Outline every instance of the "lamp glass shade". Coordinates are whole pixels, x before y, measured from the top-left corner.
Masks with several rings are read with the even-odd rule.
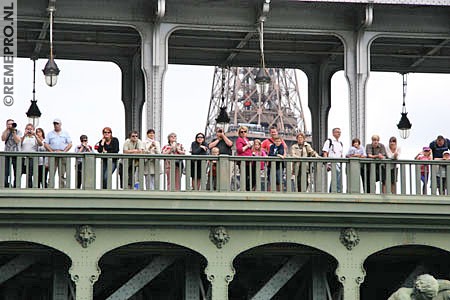
[[[48,86],[52,87],[56,85],[58,76],[53,74],[51,75],[46,75],[45,77],[45,81]]]
[[[32,124],[35,128],[38,125],[40,116],[41,116],[41,113],[37,105],[37,100],[31,100],[31,104],[26,114],[28,118],[28,122]]]
[[[37,117],[28,117],[28,123],[34,124],[32,125],[36,128],[39,124],[39,119],[41,118]]]
[[[44,69],[43,70],[45,77],[46,84],[51,87],[55,86],[57,82],[58,74],[59,76],[60,71],[53,58],[52,56],[47,62]]]
[[[269,90],[269,86],[271,82],[271,80],[266,71],[264,68],[260,68],[255,78],[256,88],[258,93],[263,95],[267,94]]]
[[[404,139],[408,138],[410,134],[410,130],[412,126],[412,125],[407,117],[407,113],[406,112],[402,112],[401,115],[402,115],[400,121],[397,125],[399,132],[400,137]]]

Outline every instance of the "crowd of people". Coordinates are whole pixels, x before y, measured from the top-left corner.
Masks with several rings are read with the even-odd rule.
[[[386,192],[386,184],[390,184],[390,192],[396,193],[398,174],[398,166],[394,164],[383,164],[382,159],[398,160],[402,154],[395,137],[390,138],[387,147],[381,143],[379,135],[373,135],[370,143],[364,147],[358,138],[354,138],[346,153],[341,139],[341,128],[333,128],[331,137],[324,142],[319,155],[307,141],[304,133],[297,133],[295,142],[290,148],[279,134],[276,125],[269,129],[270,137],[264,140],[248,138],[249,129],[245,126],[240,126],[237,131],[238,138],[233,142],[220,127],[216,128],[215,135],[210,143],[206,143],[204,133],[197,133],[188,151],[178,142],[176,133],[170,133],[167,137],[167,144],[161,146],[155,136],[155,130],[149,128],[144,140],[140,140],[138,131],[132,130],[123,144],[122,150],[124,154],[149,154],[184,155],[188,152],[194,155],[233,155],[233,148],[237,157],[276,157],[281,158],[273,164],[263,161],[258,162],[245,160],[237,160],[238,167],[245,178],[245,190],[256,190],[256,177],[264,173],[268,179],[275,178],[276,191],[282,190],[283,175],[286,171],[286,164],[283,160],[287,157],[297,158],[314,157],[345,158],[368,158],[381,161],[375,165],[375,174],[372,168],[362,165],[360,174],[365,192],[371,193],[370,184],[365,184],[371,176],[378,182],[382,182],[382,192]],[[2,133],[2,140],[5,144],[4,151],[11,152],[68,152],[73,148],[73,142],[68,132],[62,129],[62,121],[57,118],[53,120],[53,130],[46,134],[42,128],[34,128],[33,124],[26,124],[23,134],[12,118],[7,120],[5,129]],[[33,187],[33,159],[38,159],[37,186],[43,188],[48,187],[48,156],[23,158],[21,170],[17,170],[17,158],[13,156],[5,156],[4,187],[16,187],[16,178],[22,174],[27,174],[27,187]],[[136,182],[137,168],[142,167],[139,163],[139,159],[133,159],[124,166],[118,158],[106,158],[102,159],[102,188],[107,188],[109,178],[118,169],[121,186],[126,183],[130,189]],[[93,152],[115,154],[120,152],[120,141],[113,135],[111,127],[104,127],[101,140],[90,146],[87,135],[81,134],[79,143],[73,151],[78,154]],[[191,159],[190,164],[190,174],[193,190],[202,189],[202,178],[207,178],[206,189],[217,190],[217,160],[207,160],[206,170],[202,166],[202,160]],[[440,135],[426,147],[425,145],[415,158],[422,161],[429,160],[450,160],[450,140]],[[166,177],[167,190],[180,190],[183,171],[185,167],[183,158],[172,161],[166,159],[163,166]],[[308,190],[310,172],[312,168],[307,164],[302,166],[302,161],[294,161],[291,169],[296,191]],[[144,184],[145,189],[155,190],[155,175],[160,173],[154,159],[145,159],[143,164]],[[343,167],[340,162],[327,165],[327,171],[334,169],[329,188],[330,192],[342,192],[342,175]],[[59,173],[60,187],[66,187],[67,160],[62,157],[55,157],[55,172]],[[437,188],[443,194],[447,194],[446,173],[448,167],[441,165],[437,174]],[[423,194],[427,193],[431,173],[429,165],[423,164],[420,168]],[[76,187],[81,189],[83,181],[83,157],[76,157]],[[123,182],[122,177],[126,172],[127,183]],[[387,165],[391,168],[390,172],[386,172]]]

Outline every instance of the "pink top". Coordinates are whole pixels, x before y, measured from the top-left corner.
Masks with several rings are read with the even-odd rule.
[[[253,156],[258,156],[263,157],[267,156],[267,154],[264,149],[262,149],[258,152],[254,151],[252,153]],[[263,170],[264,170],[265,164],[264,160],[263,162],[262,160],[260,163],[260,169]]]
[[[248,138],[246,138],[238,137],[236,141],[236,147],[237,155],[240,156],[252,156],[252,147],[250,146]],[[245,148],[245,151],[244,148],[245,146],[249,146]]]
[[[432,160],[431,156],[426,156],[422,154],[419,154],[416,159],[419,160],[423,160],[421,161],[428,160]],[[424,175],[425,173],[429,173],[429,165],[421,165],[421,175]]]

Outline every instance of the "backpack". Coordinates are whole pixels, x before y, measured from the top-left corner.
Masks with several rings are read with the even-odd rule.
[[[327,138],[329,139],[325,140],[329,142],[328,149],[329,149],[328,153],[332,151],[334,151],[334,146],[332,141],[331,138]],[[320,156],[324,157],[324,152],[322,149]],[[338,142],[341,144],[342,148],[343,146],[343,145],[341,141]]]

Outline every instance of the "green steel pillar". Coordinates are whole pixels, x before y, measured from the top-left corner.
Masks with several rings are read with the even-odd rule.
[[[363,260],[360,261],[357,257],[352,256],[353,252],[349,252],[344,262],[340,261],[336,273],[338,277],[338,280],[342,283],[344,292],[343,296],[343,300],[360,300],[360,284],[364,281],[365,275],[365,271],[363,268]]]
[[[208,266],[205,271],[207,278],[211,283],[212,291],[212,300],[228,300],[228,288],[229,284],[233,279],[235,271],[232,266],[232,261],[226,262],[218,258],[216,261],[208,264]]]
[[[98,279],[100,271],[97,267],[97,262],[93,260],[87,261],[73,261],[73,264],[69,271],[72,279],[75,283],[76,287],[76,300],[93,300],[93,287],[95,283]]]

